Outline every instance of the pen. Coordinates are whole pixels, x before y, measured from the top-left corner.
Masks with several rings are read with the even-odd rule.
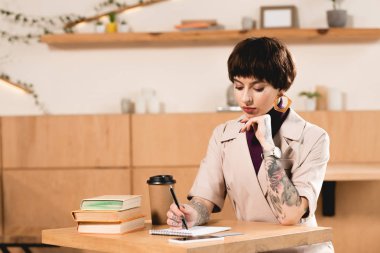
[[[171,184],[170,186],[170,191],[174,201],[177,207],[180,208],[180,206],[175,193],[174,190],[173,186]],[[188,230],[188,227],[185,219],[183,216],[182,221],[182,222],[185,228]]]

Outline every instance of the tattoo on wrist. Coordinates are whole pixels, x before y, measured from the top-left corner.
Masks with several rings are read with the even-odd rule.
[[[195,223],[195,225],[202,225],[208,222],[210,218],[210,215],[208,210],[206,206],[202,203],[198,201],[193,198],[190,202],[189,205],[196,210],[198,214],[197,219]]]

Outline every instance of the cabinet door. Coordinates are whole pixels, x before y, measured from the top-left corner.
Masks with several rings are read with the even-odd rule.
[[[338,111],[334,112],[330,111],[318,111],[316,112],[306,112],[300,113],[305,119],[323,128],[328,132],[330,139],[330,162],[343,163],[366,163],[370,162],[375,163],[380,163],[380,157],[379,153],[380,147],[380,136],[378,128],[380,124],[380,111]]]
[[[132,121],[132,133],[133,167],[150,166],[164,167],[167,166],[199,166],[201,160],[205,155],[210,137],[214,128],[218,125],[228,120],[237,118],[241,113],[201,113],[197,114],[172,114],[150,115],[133,115],[131,119]]]
[[[129,131],[130,115],[91,115],[87,116],[59,116],[27,117],[3,117],[2,141],[3,145],[3,162],[4,168],[17,168],[21,169],[32,168],[58,168],[81,167],[128,167],[130,164],[130,135]]]
[[[61,170],[35,169],[7,170],[3,171],[4,181],[4,230],[5,240],[10,241],[40,241],[41,231],[43,229],[75,226],[76,224],[71,215],[71,211],[78,209],[83,198],[92,197],[99,195],[112,194],[131,194],[131,174],[129,169],[120,169],[104,168],[102,169],[69,169]]]

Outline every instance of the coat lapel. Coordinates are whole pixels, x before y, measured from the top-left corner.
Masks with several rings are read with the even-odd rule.
[[[299,116],[294,110],[290,109],[290,111],[287,117],[283,123],[277,135],[281,136],[288,140],[294,141],[298,141],[302,135],[306,124],[306,121]]]
[[[237,119],[229,121],[228,124],[226,124],[222,134],[220,142],[221,140],[222,144],[223,142],[228,141],[234,139],[240,134],[240,130],[244,125],[244,123],[241,123],[240,120],[242,120],[244,118],[244,114]]]

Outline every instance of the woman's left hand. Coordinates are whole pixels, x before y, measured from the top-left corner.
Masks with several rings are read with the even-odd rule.
[[[245,118],[239,122],[244,123],[246,124],[242,127],[241,132],[245,132],[250,130],[252,128],[254,129],[256,137],[260,143],[264,150],[271,149],[274,145],[273,139],[272,138],[271,119],[270,115],[267,114],[259,116],[250,118]]]

